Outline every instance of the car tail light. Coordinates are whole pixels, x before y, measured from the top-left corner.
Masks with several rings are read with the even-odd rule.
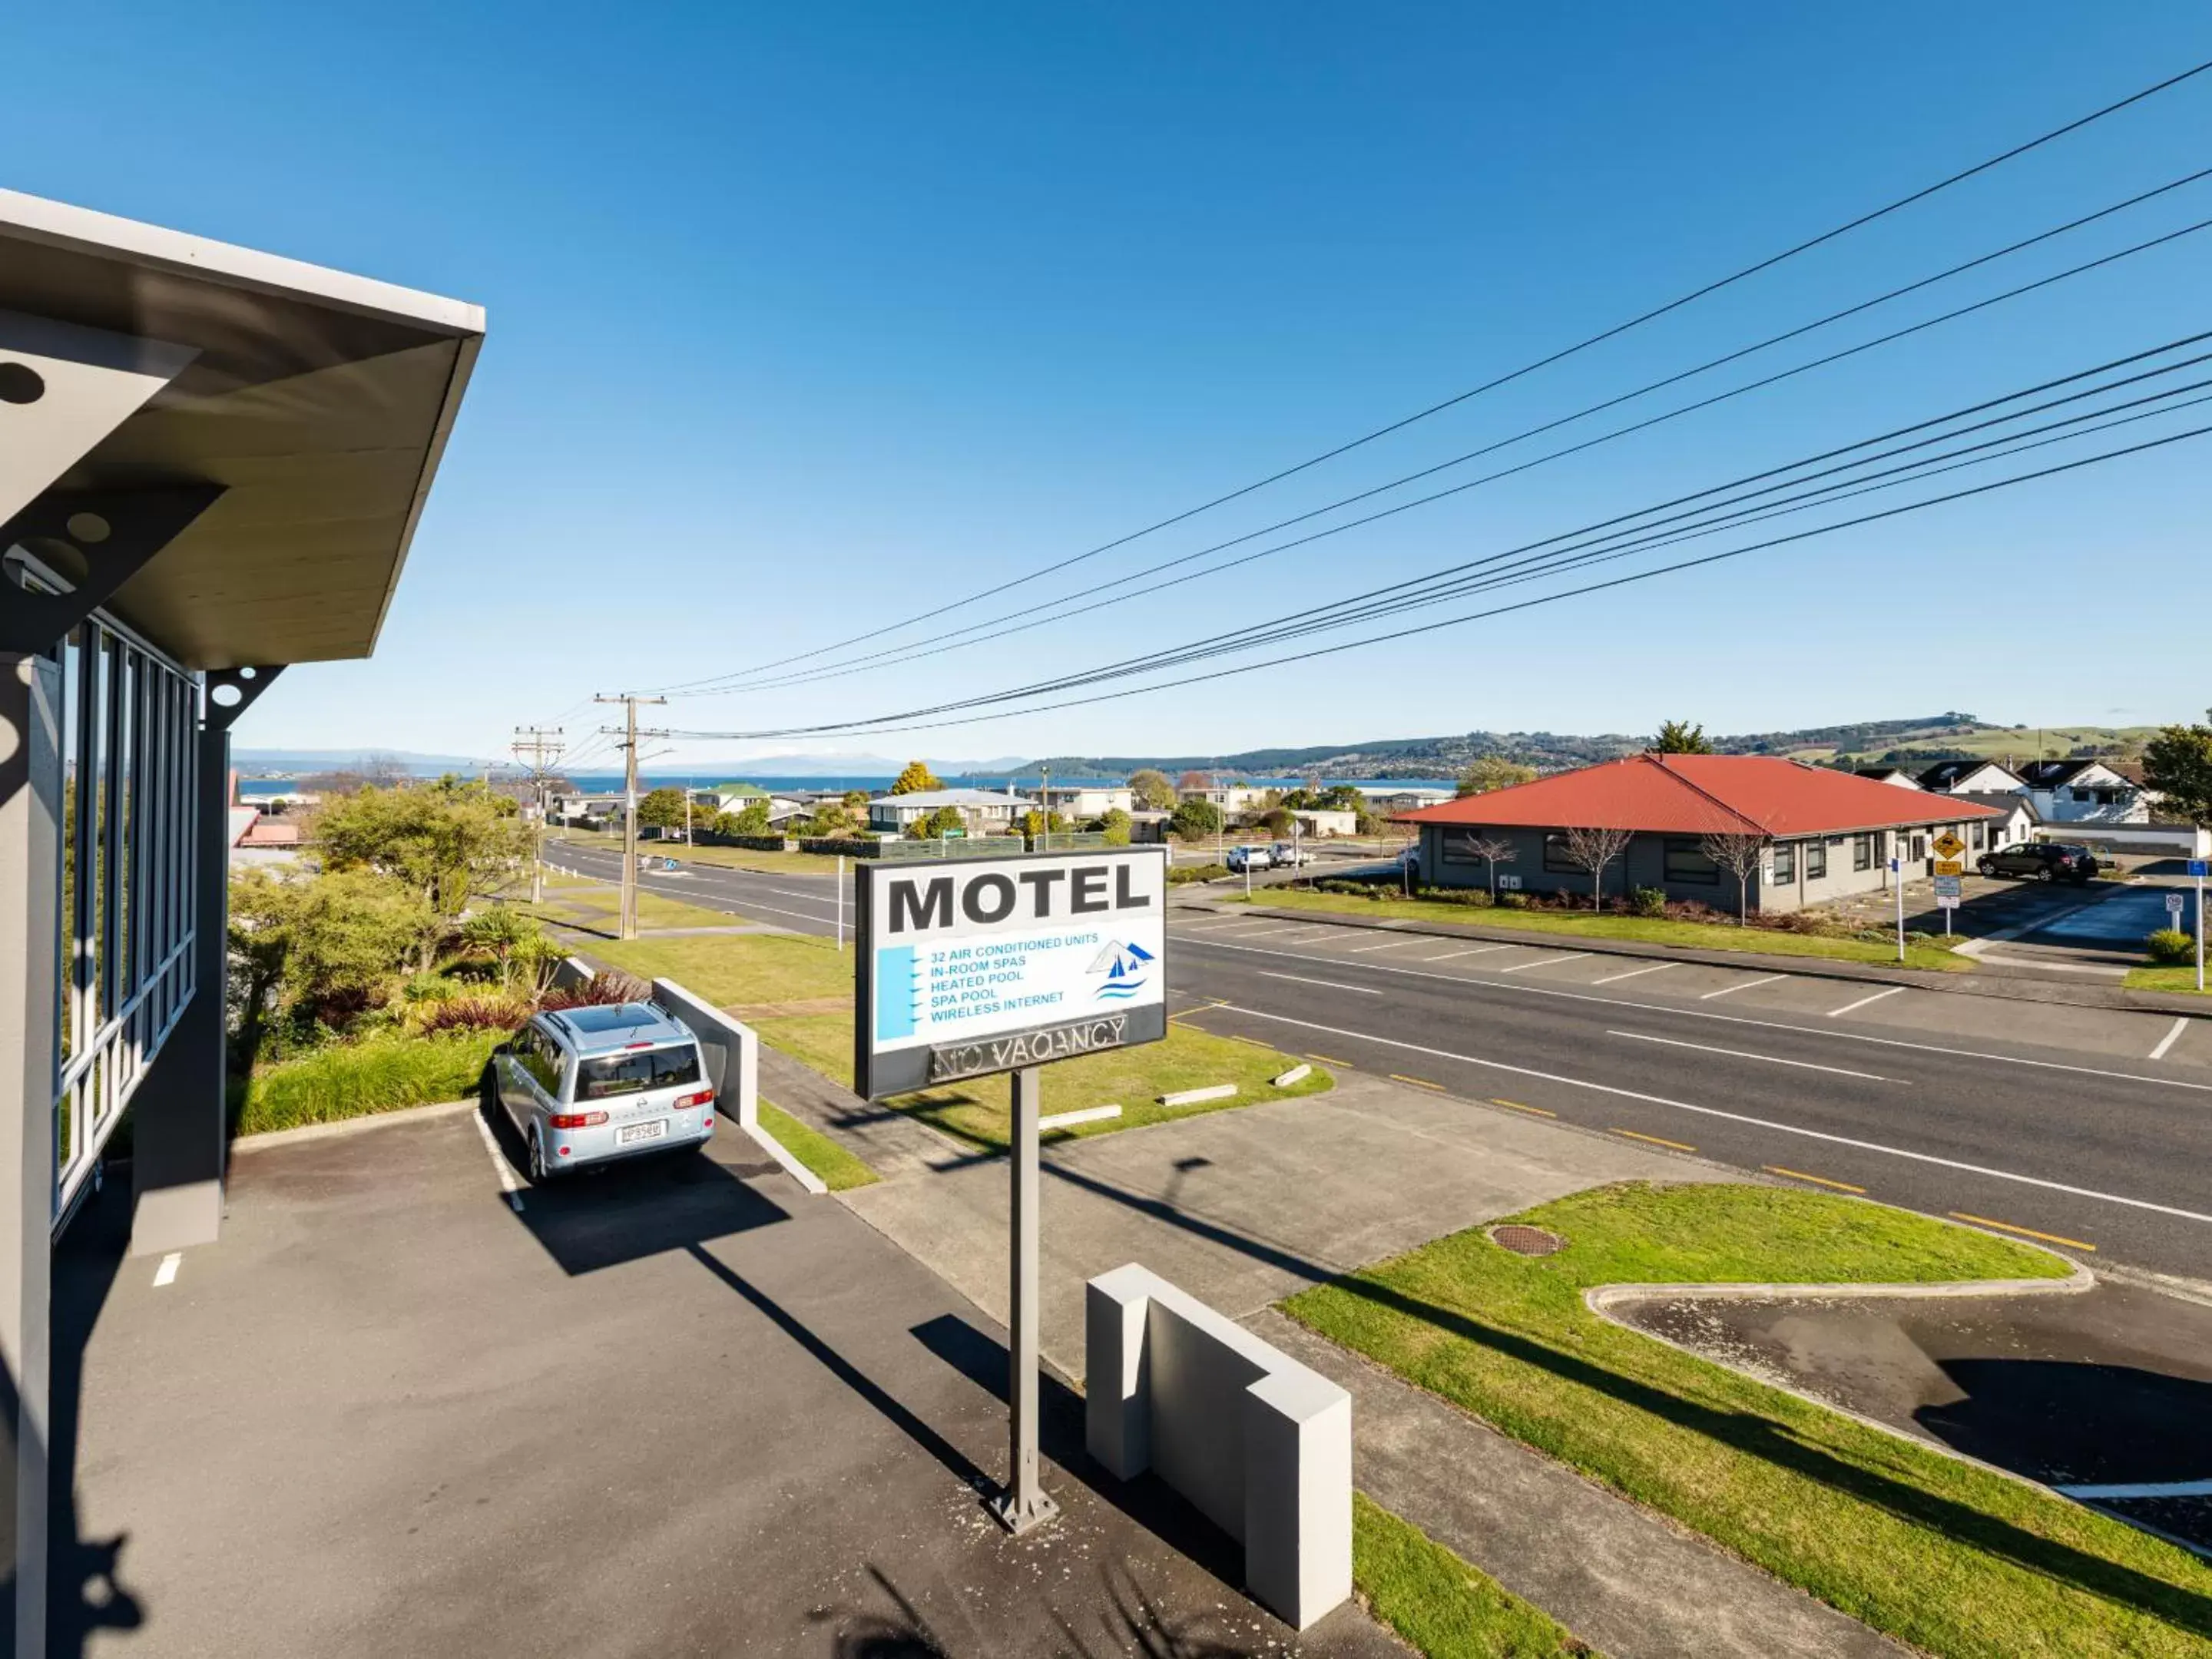
[[[557,1129],[568,1130],[603,1125],[608,1121],[608,1115],[604,1110],[589,1112],[553,1115],[550,1119],[550,1126]]]
[[[708,1089],[686,1094],[678,1098],[674,1103],[676,1109],[680,1109],[711,1104],[714,1097],[714,1091]]]

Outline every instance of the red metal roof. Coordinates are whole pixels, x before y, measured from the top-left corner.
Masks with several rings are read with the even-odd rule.
[[[2002,816],[1960,799],[1771,757],[1640,754],[1397,815],[1396,822],[1509,827],[1604,828],[1674,834],[1755,833],[1783,836],[1911,826]]]

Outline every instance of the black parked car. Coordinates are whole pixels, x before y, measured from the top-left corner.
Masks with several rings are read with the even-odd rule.
[[[2010,844],[1983,855],[1977,860],[1977,868],[1984,877],[2009,876],[2046,882],[2063,879],[2082,884],[2094,877],[2099,863],[2090,848],[2078,844],[2037,842]]]

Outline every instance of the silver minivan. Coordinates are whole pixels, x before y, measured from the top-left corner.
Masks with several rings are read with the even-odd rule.
[[[648,1003],[623,1003],[538,1013],[495,1053],[487,1076],[487,1099],[506,1115],[527,1147],[530,1178],[539,1182],[578,1167],[706,1143],[714,1132],[714,1093],[696,1037],[665,1012]]]

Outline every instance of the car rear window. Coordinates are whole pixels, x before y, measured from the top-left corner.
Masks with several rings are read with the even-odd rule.
[[[586,1059],[580,1062],[575,1093],[576,1100],[592,1100],[696,1082],[702,1078],[697,1049],[689,1044],[629,1051]]]

